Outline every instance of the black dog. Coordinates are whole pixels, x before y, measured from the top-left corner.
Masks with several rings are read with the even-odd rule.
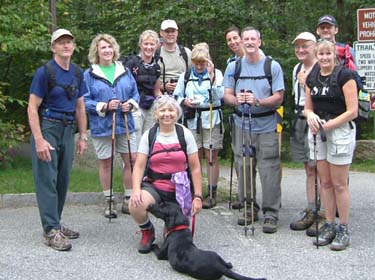
[[[201,250],[194,245],[192,238],[192,233],[189,227],[189,219],[184,216],[178,204],[165,202],[150,206],[149,211],[157,217],[164,220],[167,231],[164,243],[161,248],[154,244],[153,250],[159,260],[168,260],[173,269],[182,273],[187,274],[197,279],[212,280],[221,278],[224,275],[232,279],[245,280],[262,280],[266,278],[251,278],[240,275],[231,270],[233,266],[229,263],[225,262],[216,252]]]

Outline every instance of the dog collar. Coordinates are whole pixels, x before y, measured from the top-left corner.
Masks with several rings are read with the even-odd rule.
[[[178,231],[186,229],[190,228],[189,227],[188,225],[180,225],[178,226],[177,226],[168,230],[167,231],[164,236],[164,238],[168,237],[172,232]]]

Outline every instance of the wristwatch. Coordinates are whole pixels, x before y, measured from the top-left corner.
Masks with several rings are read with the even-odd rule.
[[[256,99],[255,107],[260,107],[260,100],[258,99]]]

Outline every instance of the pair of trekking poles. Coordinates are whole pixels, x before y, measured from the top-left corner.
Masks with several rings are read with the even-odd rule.
[[[250,104],[246,103],[241,104],[242,110],[241,123],[242,145],[242,165],[243,170],[242,174],[243,180],[243,193],[244,197],[243,201],[244,213],[244,226],[245,236],[247,236],[248,228],[248,220],[247,213],[248,209],[247,192],[247,175],[246,162],[249,162],[250,168],[250,196],[251,218],[251,227],[252,235],[254,235],[255,228],[254,225],[254,162],[255,154],[256,152],[252,142],[252,118]],[[233,175],[234,153],[232,152],[231,160],[230,183],[229,198],[230,196],[229,205],[230,210],[232,206],[232,193]],[[247,119],[249,135],[248,140],[246,138],[245,125]],[[233,121],[230,122],[233,130],[234,125]],[[239,205],[239,211],[241,208],[241,201]],[[245,92],[245,90],[241,90],[241,94]],[[234,137],[234,135],[231,136]]]
[[[117,110],[113,110],[112,113],[112,125],[111,146],[111,158],[110,179],[110,192],[109,211],[110,215],[108,217],[110,223],[112,218],[111,212],[112,214],[113,193],[114,162],[115,152],[116,129],[116,124]],[[130,164],[131,170],[131,174],[133,171],[133,165],[131,149],[130,140],[130,136],[128,122],[128,112],[123,112],[124,118],[126,134],[128,148]],[[124,104],[125,101],[120,102]]]

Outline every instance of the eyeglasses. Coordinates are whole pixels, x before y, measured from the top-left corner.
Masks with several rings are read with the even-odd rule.
[[[301,49],[304,50],[308,49],[309,47],[313,45],[314,44],[304,44],[302,45],[294,45],[295,50]]]

